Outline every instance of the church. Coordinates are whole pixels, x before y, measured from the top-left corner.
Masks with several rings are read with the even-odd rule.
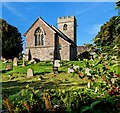
[[[76,30],[77,22],[75,16],[69,16],[65,17],[58,17],[57,22],[57,24],[58,28],[55,27],[50,25],[40,17],[38,18],[37,19],[26,32],[24,35],[26,38],[26,53],[25,53],[27,61],[28,60],[35,59],[39,59],[40,61],[44,61],[51,60],[49,61],[58,60],[75,60],[77,55],[76,35]]]

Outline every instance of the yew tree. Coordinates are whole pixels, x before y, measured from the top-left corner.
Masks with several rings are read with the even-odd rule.
[[[21,34],[16,27],[9,24],[4,20],[2,19],[0,19],[0,23],[2,27],[1,27],[0,31],[2,34],[2,55],[3,57],[8,59],[9,58],[18,57],[19,53],[21,53],[23,49],[22,47],[22,45],[23,47]]]

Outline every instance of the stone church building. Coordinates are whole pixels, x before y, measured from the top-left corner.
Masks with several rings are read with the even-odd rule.
[[[54,27],[56,26],[51,26],[41,18],[39,17],[31,26],[24,35],[26,38],[26,58],[27,60],[34,59],[38,59],[41,61],[52,60],[75,60],[76,58],[77,53],[76,36],[76,18],[73,16],[69,16],[65,17],[61,17],[63,18],[58,17],[57,22],[58,28]]]

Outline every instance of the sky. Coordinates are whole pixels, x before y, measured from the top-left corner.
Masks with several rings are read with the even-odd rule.
[[[100,26],[101,26],[113,16],[118,15],[118,11],[114,9],[116,4],[115,2],[2,2],[2,14],[0,18],[4,19],[5,20],[10,24],[18,28],[19,31],[22,35],[24,47],[24,51],[25,49],[25,38],[23,35],[34,22],[38,17],[42,17],[42,19],[46,21],[48,24],[53,25],[57,27],[57,19],[58,17],[67,16],[75,16],[77,20],[77,45],[81,46],[82,45],[88,43],[92,43],[92,40],[97,34],[100,30]]]

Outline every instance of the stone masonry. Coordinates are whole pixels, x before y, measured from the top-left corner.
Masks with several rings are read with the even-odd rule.
[[[77,49],[76,42],[76,20],[74,16],[69,17],[59,18],[58,19],[58,29],[61,31],[57,31],[54,29],[47,23],[41,18],[38,18],[31,26],[24,35],[26,38],[26,59],[29,60],[33,59],[34,58],[41,60],[39,61],[54,60],[72,60],[76,58],[76,47]],[[37,28],[41,28],[44,36],[44,45],[35,45],[35,32]],[[64,24],[68,25],[67,26],[67,30],[63,30]]]

